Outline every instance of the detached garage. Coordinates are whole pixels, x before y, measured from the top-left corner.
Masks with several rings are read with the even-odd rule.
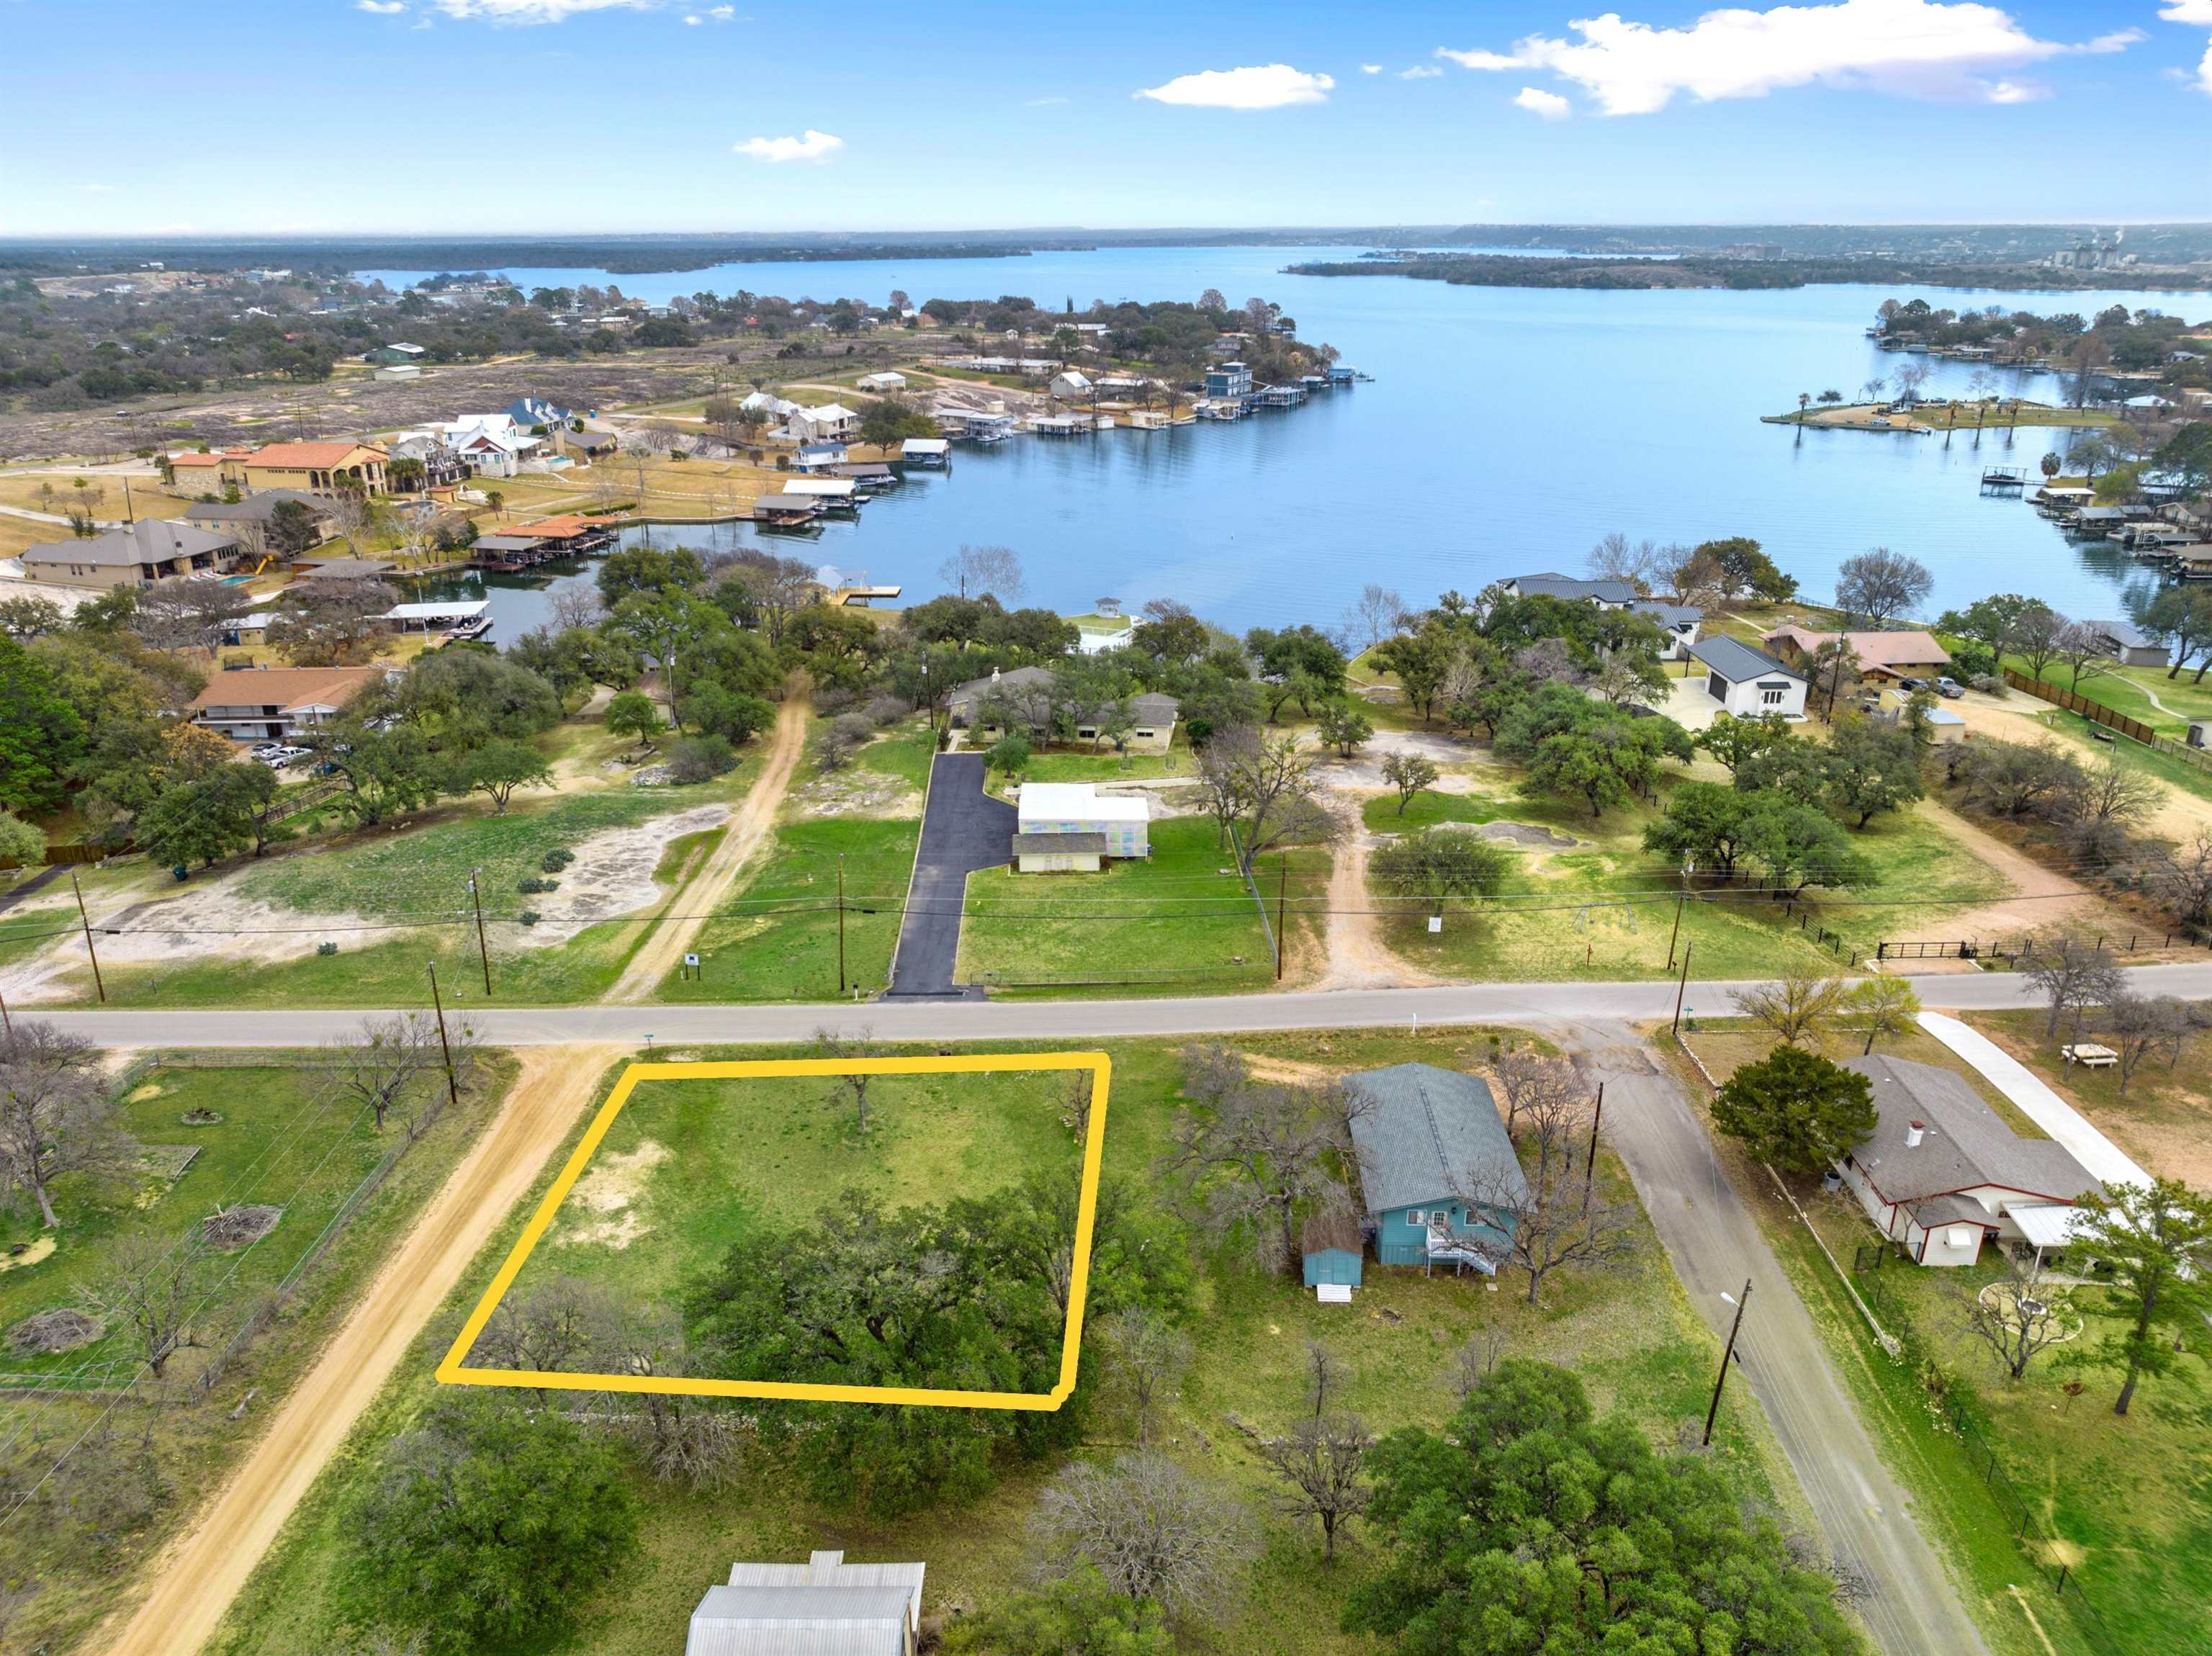
[[[1017,846],[1024,840],[1042,840],[1098,842],[1095,850],[1066,851],[1068,855],[1136,858],[1149,857],[1149,799],[1140,795],[1100,795],[1093,784],[1026,783],[1018,791]],[[1034,854],[1041,858],[1053,853],[1041,845]],[[1030,872],[1018,848],[1017,866]]]
[[[1794,720],[1805,717],[1808,680],[1767,652],[1727,635],[1713,635],[1690,646],[1689,655],[1706,668],[1705,693],[1729,714],[1744,719],[1771,714]]]

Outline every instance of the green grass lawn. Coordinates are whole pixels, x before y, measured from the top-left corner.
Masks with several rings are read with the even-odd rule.
[[[1170,1407],[1160,1440],[1170,1453],[1249,1499],[1265,1539],[1231,1621],[1179,1635],[1179,1649],[1354,1656],[1374,1645],[1336,1630],[1343,1595],[1376,1568],[1376,1552],[1359,1529],[1334,1568],[1322,1565],[1317,1533],[1273,1513],[1267,1480],[1224,1416],[1279,1423],[1298,1408],[1305,1339],[1323,1338],[1350,1362],[1348,1404],[1376,1429],[1444,1422],[1454,1406],[1449,1382],[1457,1350],[1478,1330],[1500,1330],[1509,1354],[1563,1362],[1578,1368],[1601,1409],[1620,1409],[1668,1444],[1682,1423],[1701,1418],[1717,1350],[1649,1234],[1622,1270],[1559,1277],[1532,1310],[1511,1282],[1492,1294],[1478,1282],[1375,1267],[1352,1307],[1319,1307],[1310,1295],[1229,1259],[1202,1259],[1194,1367]],[[882,1524],[811,1505],[769,1465],[749,1473],[736,1493],[694,1496],[632,1476],[645,1508],[641,1549],[615,1581],[580,1606],[575,1629],[532,1647],[544,1656],[659,1656],[680,1646],[690,1609],[734,1560],[800,1558],[811,1547],[846,1547],[857,1557],[927,1559],[932,1617],[989,1605],[1024,1585],[1031,1556],[1024,1525],[1050,1462],[1010,1466],[999,1486],[979,1501]],[[210,1648],[226,1656],[346,1648],[331,1597],[345,1546],[347,1504],[379,1471],[378,1447],[411,1422],[434,1390],[428,1372],[543,1192],[543,1180],[478,1261],[290,1522]],[[1103,1042],[1115,1061],[1106,1149],[1108,1174],[1146,1186],[1174,1116],[1182,1064],[1170,1041]],[[1332,1073],[1413,1059],[1472,1066],[1491,1051],[1483,1030],[1256,1037],[1238,1044],[1259,1059]],[[1755,1410],[1724,1408],[1717,1445],[1747,1497],[1802,1512]],[[1012,1177],[1024,1156],[1066,1155],[1069,1143],[1056,1124],[1018,1123],[996,1178]],[[1126,1443],[1126,1423],[1102,1412],[1086,1453],[1107,1456]],[[793,1157],[842,1154],[835,1138],[810,1134],[788,1140]],[[962,1173],[948,1153],[918,1149],[916,1170]],[[714,1058],[798,1055],[754,1048],[702,1054]]]
[[[2212,687],[2195,684],[2193,668],[2169,680],[2166,669],[2110,664],[2075,682],[2066,663],[2047,663],[2040,679],[2056,688],[2072,691],[2177,738],[2185,737],[2190,719],[2212,717]],[[2026,677],[2036,676],[2026,659],[2008,655],[2004,664]]]
[[[9,1652],[70,1649],[114,1606],[167,1538],[230,1471],[355,1296],[491,1115],[513,1071],[503,1057],[489,1065],[484,1086],[416,1140],[305,1273],[270,1324],[205,1390],[198,1380],[256,1305],[301,1262],[346,1197],[404,1136],[396,1121],[379,1137],[362,1111],[334,1095],[331,1074],[307,1056],[270,1052],[234,1067],[159,1065],[127,1074],[122,1118],[142,1143],[198,1146],[200,1155],[175,1180],[143,1176],[106,1187],[66,1177],[55,1198],[62,1228],[42,1233],[34,1214],[0,1212],[0,1263],[16,1243],[58,1242],[52,1253],[0,1272],[0,1331],[112,1278],[119,1250],[136,1239],[177,1244],[219,1204],[266,1204],[285,1210],[275,1230],[246,1249],[209,1255],[206,1307],[195,1324],[198,1344],[171,1358],[163,1380],[145,1382],[120,1411],[125,1438],[147,1441],[161,1490],[143,1525],[125,1522],[104,1542],[69,1516],[91,1490],[65,1469],[49,1487],[58,1503],[33,1505],[4,1533],[7,1580],[35,1581],[0,1641]],[[0,1464],[41,1475],[68,1442],[95,1424],[117,1392],[76,1386],[106,1372],[118,1385],[135,1368],[126,1333],[116,1331],[77,1351],[27,1358],[0,1346]],[[220,1113],[220,1123],[191,1127],[179,1118],[198,1109]]]
[[[1412,901],[1382,921],[1386,943],[1409,962],[1441,976],[1498,980],[1618,979],[1665,975],[1676,909],[1677,877],[1671,861],[1643,850],[1642,832],[1661,812],[1643,803],[1592,819],[1586,807],[1503,793],[1444,794],[1421,793],[1401,817],[1395,794],[1367,802],[1364,822],[1374,832],[1395,833],[1447,822],[1516,822],[1553,829],[1582,842],[1573,848],[1521,852],[1504,894],[1477,905],[1449,902],[1441,933],[1427,931],[1428,906]],[[1813,892],[1795,904],[1733,893],[1726,885],[1697,882],[1682,912],[1680,940],[1692,947],[1692,974],[1701,978],[1763,977],[1792,956],[1849,962],[1817,938],[1822,926],[1864,952],[1905,927],[1923,928],[1929,903],[1960,905],[2002,895],[2004,883],[1917,810],[1880,817],[1852,841],[1876,866],[1878,883],[1863,893]]]
[[[869,1083],[869,1127],[861,1132],[850,1099],[830,1077],[647,1081],[637,1087],[511,1290],[522,1295],[557,1274],[601,1283],[641,1299],[665,1298],[744,1236],[794,1230],[856,1193],[863,1204],[890,1209],[990,1193],[1029,1171],[1079,1168],[1082,1149],[1061,1120],[1065,1072],[877,1076]]]
[[[1105,782],[1194,773],[1194,768],[1188,749],[1177,748],[1166,754],[1134,752],[1119,755],[1109,749],[1094,753],[1079,748],[1033,754],[1018,779],[1037,782]],[[1003,792],[1007,786],[994,775],[994,786]]]
[[[1111,862],[1099,874],[1019,875],[1002,867],[970,875],[957,977],[962,981],[1036,986],[1133,983],[1262,988],[1273,982],[1273,954],[1249,892],[1233,870],[1234,853],[1223,850],[1210,817],[1158,819],[1150,825],[1150,858]],[[1273,892],[1273,858],[1263,858],[1263,891]],[[1299,880],[1303,889],[1313,888],[1310,873]]]

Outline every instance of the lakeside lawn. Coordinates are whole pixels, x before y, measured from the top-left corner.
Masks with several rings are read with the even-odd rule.
[[[1574,847],[1522,852],[1504,894],[1474,909],[1451,903],[1440,933],[1427,931],[1427,905],[1385,896],[1377,902],[1406,909],[1382,919],[1385,942],[1407,961],[1442,976],[1515,980],[1580,978],[1607,980],[1666,975],[1679,882],[1673,863],[1643,849],[1642,833],[1664,808],[1639,802],[1594,820],[1582,806],[1504,793],[1427,793],[1418,796],[1401,817],[1394,795],[1368,801],[1363,816],[1371,832],[1395,833],[1443,823],[1518,822],[1573,837]],[[1702,978],[1765,978],[1791,955],[1842,966],[1850,959],[1819,942],[1822,926],[1863,953],[1901,931],[1925,929],[1930,903],[1960,906],[2002,896],[2006,883],[1917,810],[1881,816],[1851,841],[1875,864],[1880,881],[1863,894],[1814,891],[1794,904],[1734,893],[1726,886],[1692,882],[1691,901],[1682,907],[1681,939],[1692,947],[1692,975]]]
[[[1225,1419],[1285,1421],[1299,1406],[1305,1340],[1325,1339],[1352,1367],[1346,1402],[1377,1430],[1448,1419],[1455,1353],[1479,1330],[1500,1330],[1509,1355],[1567,1362],[1581,1374],[1600,1410],[1621,1409],[1656,1439],[1672,1444],[1681,1424],[1702,1418],[1717,1345],[1687,1303],[1649,1229],[1618,1271],[1563,1274],[1531,1310],[1512,1282],[1492,1294],[1480,1282],[1374,1267],[1352,1307],[1320,1307],[1311,1295],[1228,1258],[1200,1255],[1198,1311],[1188,1321],[1196,1357],[1157,1440],[1176,1459],[1250,1500],[1264,1539],[1231,1620],[1179,1634],[1179,1649],[1354,1656],[1372,1641],[1336,1630],[1342,1597],[1377,1564],[1371,1542],[1359,1527],[1334,1568],[1322,1565],[1317,1533],[1265,1507],[1269,1483]],[[575,1628],[532,1646],[541,1656],[640,1656],[676,1649],[698,1596],[738,1559],[791,1559],[815,1547],[845,1547],[863,1558],[923,1558],[930,1567],[927,1614],[944,1618],[994,1604],[1026,1584],[1032,1553],[1024,1526],[1050,1463],[1010,1465],[998,1487],[975,1502],[878,1523],[811,1504],[772,1464],[757,1467],[732,1493],[696,1495],[628,1474],[644,1509],[641,1550],[617,1578],[580,1606]],[[209,1648],[222,1656],[259,1656],[346,1646],[332,1587],[346,1550],[348,1507],[380,1471],[380,1447],[412,1422],[435,1391],[428,1373],[541,1196],[556,1162],[479,1259],[289,1523]],[[1182,1062],[1170,1041],[1102,1042],[1115,1062],[1106,1150],[1106,1174],[1146,1191],[1176,1109]],[[1236,1044],[1259,1061],[1316,1076],[1413,1060],[1478,1067],[1493,1049],[1480,1028],[1254,1038]],[[1803,1523],[1802,1506],[1755,1409],[1724,1407],[1716,1447],[1749,1500],[1778,1502],[1788,1522]],[[1016,1177],[1024,1156],[1066,1156],[1072,1143],[1055,1120],[1017,1134],[994,1176]],[[1127,1444],[1127,1423],[1102,1410],[1086,1453],[1106,1459]],[[805,1056],[803,1048],[704,1051],[708,1058]],[[807,1152],[845,1153],[835,1139],[812,1135]],[[1601,1178],[1625,1190],[1618,1167],[1602,1157]]]
[[[957,979],[1026,989],[1168,987],[1195,992],[1267,989],[1273,981],[1273,955],[1251,893],[1234,869],[1234,853],[1223,849],[1210,816],[1157,819],[1150,824],[1150,858],[1110,862],[1097,874],[1021,875],[1000,866],[969,876]],[[1300,852],[1302,864],[1319,857],[1325,866],[1319,881],[1308,865],[1294,870],[1299,892],[1325,889],[1326,853]],[[1262,893],[1273,894],[1275,858],[1262,858]]]
[[[2178,739],[2185,738],[2189,720],[2212,717],[2212,684],[2197,685],[2193,667],[2170,679],[2166,668],[2124,666],[2112,663],[2075,682],[2066,663],[2046,663],[2039,679],[2057,689],[2069,690]],[[2002,664],[2027,678],[2038,677],[2027,659],[2008,655]]]
[[[206,1390],[198,1379],[249,1314],[310,1252],[349,1195],[404,1135],[396,1119],[377,1135],[366,1110],[340,1097],[318,1054],[205,1054],[125,1073],[122,1119],[142,1143],[198,1147],[199,1155],[173,1179],[148,1171],[112,1186],[66,1176],[55,1197],[62,1228],[42,1232],[35,1212],[0,1215],[0,1257],[17,1242],[58,1244],[36,1261],[0,1271],[0,1331],[36,1313],[74,1302],[79,1288],[109,1283],[129,1247],[179,1243],[219,1204],[269,1204],[284,1209],[275,1230],[242,1251],[210,1254],[204,1284],[212,1295],[195,1319],[196,1344],[177,1352],[161,1380],[146,1380],[97,1441],[82,1480],[61,1474],[57,1504],[36,1506],[9,1529],[9,1576],[38,1584],[13,1606],[6,1649],[62,1651],[76,1647],[112,1610],[136,1600],[150,1560],[228,1474],[362,1287],[497,1107],[514,1072],[504,1054],[489,1059],[483,1085],[406,1149],[384,1182],[357,1207],[269,1325]],[[41,1473],[71,1438],[94,1429],[117,1392],[100,1389],[102,1375],[124,1380],[137,1367],[126,1330],[70,1352],[28,1357],[0,1347],[0,1467]],[[150,1454],[154,1491],[143,1522],[132,1520],[128,1447],[143,1439]],[[222,1119],[195,1127],[179,1118],[203,1109]]]
[[[2160,1635],[2212,1617],[2212,1514],[2201,1493],[2212,1470],[2212,1443],[2203,1397],[2185,1383],[2148,1381],[2129,1417],[2110,1413],[2118,1380],[2107,1371],[2071,1368],[2063,1356],[2087,1343],[2079,1339],[2043,1353],[2022,1380],[2013,1382],[1967,1329],[1961,1298],[2006,1277],[1993,1248],[1971,1270],[1918,1269],[1891,1248],[1873,1283],[1855,1277],[1853,1284],[1909,1343],[1901,1360],[1876,1344],[1836,1271],[1805,1229],[1808,1222],[1834,1259],[1848,1268],[1883,1245],[1850,1193],[1823,1192],[1817,1178],[1787,1180],[1804,1220],[1781,1201],[1769,1176],[1717,1134],[1717,1143],[1808,1305],[1884,1453],[1966,1579],[1985,1633],[2010,1656],[2095,1656],[2069,1610],[2027,1567],[1964,1442],[1930,1402],[1931,1386],[1960,1398],[1990,1442],[2008,1477],[2058,1544],[2038,1556],[2049,1566],[2067,1565],[2124,1648],[2160,1648]],[[1683,1038],[1718,1081],[1773,1047],[1774,1037],[1742,1020],[1702,1021]],[[1877,1051],[1948,1069],[1967,1078],[2022,1137],[2045,1137],[1969,1065],[1923,1032],[1883,1039]],[[1837,1030],[1824,1043],[1832,1059],[1856,1053],[1863,1040]],[[2041,1014],[1996,1014],[2007,1029]],[[2086,1386],[2077,1398],[2061,1389],[2071,1380]],[[2201,1380],[2208,1366],[2184,1360]],[[2106,1325],[2090,1318],[2087,1340]]]

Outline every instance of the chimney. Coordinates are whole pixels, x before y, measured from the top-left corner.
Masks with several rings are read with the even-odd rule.
[[[1925,1136],[1924,1124],[1917,1119],[1909,1123],[1905,1138],[1905,1144],[1908,1149],[1919,1147]]]

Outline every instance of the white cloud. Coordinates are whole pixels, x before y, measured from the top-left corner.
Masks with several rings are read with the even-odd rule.
[[[707,15],[718,21],[727,22],[732,21],[735,15],[735,9],[732,5],[724,4],[709,8]]]
[[[1398,78],[1410,80],[1440,77],[1443,72],[1441,69],[1433,65],[1416,65],[1400,72]]]
[[[481,19],[501,24],[533,25],[556,23],[573,15],[610,9],[648,9],[659,3],[659,0],[430,0],[447,16],[459,20]]]
[[[1529,35],[1509,52],[1440,50],[1439,55],[1473,70],[1544,68],[1585,88],[1609,115],[1641,114],[1664,109],[1679,92],[1701,101],[1765,95],[1774,90],[1816,83],[1923,95],[1975,97],[2003,100],[2014,82],[1978,81],[1972,72],[2016,67],[2078,52],[2115,52],[2131,43],[2120,32],[2079,46],[2039,39],[1999,8],[1967,0],[1835,0],[1834,3],[1778,6],[1764,11],[1734,7],[1706,12],[1686,27],[1659,27],[1626,21],[1615,13],[1570,21],[1577,40]],[[2187,7],[2212,6],[2212,0],[2173,0]]]
[[[1516,106],[1530,112],[1548,121],[1564,120],[1571,113],[1571,106],[1565,97],[1534,88],[1523,88],[1512,100]]]
[[[1335,82],[1327,74],[1302,72],[1286,64],[1278,64],[1200,72],[1179,76],[1155,88],[1140,90],[1133,95],[1168,105],[1250,111],[1323,102]]]
[[[86,193],[101,194],[114,193],[118,187],[110,183],[101,182],[88,182],[81,186]]]
[[[2115,53],[2149,39],[2147,33],[2140,28],[2129,27],[2099,36],[2081,45],[2077,50],[2081,53],[2094,55]]]
[[[698,14],[688,14],[682,20],[685,26],[691,27],[698,27],[702,25],[704,21]]]
[[[1046,95],[1025,100],[1024,106],[1035,108],[1060,106],[1069,103],[1069,98],[1059,95]]]
[[[2043,100],[2052,95],[2049,87],[2040,82],[2001,79],[1985,85],[1983,94],[1988,102],[1997,105],[2015,105]]]
[[[2158,14],[2162,20],[2189,26],[2212,27],[2212,0],[2169,0]],[[2208,95],[2212,95],[2212,45],[2208,45],[2207,50],[2195,73],[2195,84]]]
[[[733,152],[772,163],[824,161],[845,146],[842,138],[810,128],[801,136],[755,137],[733,145]]]
[[[1359,66],[1361,74],[1371,76],[1380,75],[1382,70],[1382,65],[1373,64],[1364,64]]]
[[[404,0],[356,0],[356,9],[363,12],[380,15],[392,15],[402,13],[407,9]]]

